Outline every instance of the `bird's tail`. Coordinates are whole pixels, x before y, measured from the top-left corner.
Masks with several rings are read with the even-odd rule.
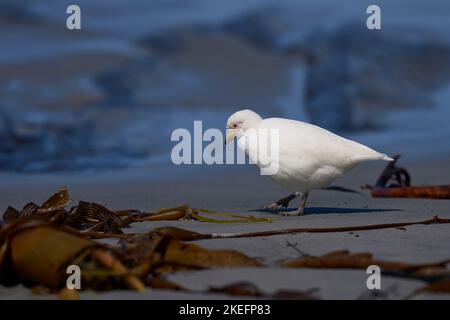
[[[359,155],[354,159],[355,163],[358,163],[366,161],[373,161],[380,160],[389,161],[393,161],[395,160],[385,154],[377,152],[378,151],[373,150],[368,148],[368,152]]]
[[[383,153],[381,153],[364,145],[358,143],[353,141],[351,141],[352,146],[353,150],[352,149],[354,163],[358,163],[366,161],[374,161],[379,160],[390,161],[394,161],[394,159]]]
[[[385,154],[381,154],[384,156],[380,159],[382,160],[387,161],[394,161],[394,159],[390,157]]]

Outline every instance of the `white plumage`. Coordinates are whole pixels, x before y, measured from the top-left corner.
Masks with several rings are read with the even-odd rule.
[[[314,125],[304,122],[280,118],[273,118],[263,119],[256,113],[250,110],[242,110],[231,115],[227,122],[227,142],[237,137],[239,148],[246,152],[251,159],[260,158],[259,150],[254,144],[247,142],[247,148],[244,141],[253,141],[248,139],[249,132],[278,129],[279,143],[278,171],[270,176],[293,194],[288,197],[266,206],[267,209],[277,210],[285,206],[297,195],[302,194],[302,204],[296,214],[303,214],[304,208],[308,194],[313,189],[328,187],[331,182],[361,162],[375,160],[393,161],[389,157],[357,142],[341,137],[329,131]]]

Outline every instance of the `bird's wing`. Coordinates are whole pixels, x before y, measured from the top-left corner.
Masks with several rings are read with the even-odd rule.
[[[368,147],[351,140],[341,137],[329,131],[314,125],[298,121],[280,118],[270,118],[262,121],[259,127],[269,130],[274,129],[279,129],[279,149],[280,155],[289,155],[289,159],[298,155],[299,159],[311,161],[317,161],[325,165],[337,166],[342,168],[351,167],[362,161],[383,159],[386,155],[380,153]]]

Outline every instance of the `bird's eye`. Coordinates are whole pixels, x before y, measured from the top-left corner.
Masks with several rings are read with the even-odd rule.
[[[233,123],[233,127],[236,128],[237,126],[236,122],[234,125]]]

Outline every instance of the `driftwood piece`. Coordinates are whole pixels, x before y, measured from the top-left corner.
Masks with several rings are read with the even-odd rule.
[[[436,216],[424,220],[392,223],[365,225],[338,227],[297,228],[283,229],[262,231],[243,233],[217,233],[205,234],[193,232],[188,230],[171,227],[164,227],[153,230],[146,234],[148,238],[155,234],[165,234],[181,241],[193,241],[207,239],[245,238],[263,237],[289,234],[308,233],[324,233],[347,232],[362,231],[383,229],[402,228],[408,226],[419,225],[448,224],[450,223],[450,219],[441,218]],[[134,234],[127,234],[130,240],[139,235]]]
[[[401,156],[398,154],[393,156],[394,161],[390,162],[386,167],[377,181],[374,187],[369,186],[372,197],[412,198],[446,199],[450,199],[450,185],[426,186],[411,186],[411,179],[410,175],[406,169],[401,167],[396,166],[396,163]]]
[[[450,199],[450,185],[444,185],[440,186],[429,186],[407,187],[383,188],[376,187],[372,189],[371,193],[373,197],[380,197],[403,198],[417,198],[440,199]]]

